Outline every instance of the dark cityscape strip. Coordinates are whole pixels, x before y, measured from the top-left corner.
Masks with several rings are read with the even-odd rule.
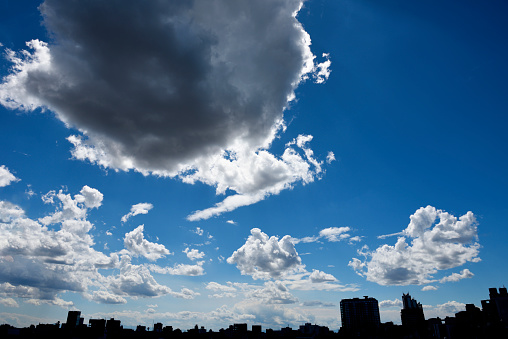
[[[425,319],[422,305],[408,294],[402,294],[401,325],[397,325],[392,322],[381,323],[378,302],[375,298],[365,296],[361,298],[343,299],[340,303],[340,310],[342,326],[338,332],[330,331],[328,327],[307,323],[294,330],[288,327],[277,330],[267,329],[263,333],[261,325],[252,325],[250,332],[246,323],[237,323],[216,332],[197,326],[184,332],[171,326],[165,326],[161,323],[154,324],[151,331],[144,326],[138,325],[136,329],[124,329],[119,319],[90,319],[87,327],[79,311],[69,311],[66,323],[32,325],[27,328],[16,328],[7,324],[0,325],[0,338],[17,339],[37,339],[41,338],[62,339],[72,338],[81,339],[195,339],[295,339],[304,338],[327,339],[365,338],[374,339],[407,339],[412,338],[431,339],[469,339],[508,338],[508,295],[506,287],[489,289],[489,299],[481,301],[482,310],[473,304],[467,304],[464,311],[460,311],[453,317]]]

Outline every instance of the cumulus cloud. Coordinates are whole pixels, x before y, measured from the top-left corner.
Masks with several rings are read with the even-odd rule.
[[[9,185],[13,182],[16,182],[20,180],[21,179],[16,178],[8,169],[8,168],[3,165],[1,166],[0,167],[0,187],[4,187]]]
[[[88,298],[90,299],[103,304],[123,304],[128,303],[126,299],[120,296],[105,290],[100,290],[98,291],[94,291],[92,295]]]
[[[150,260],[154,261],[172,253],[168,250],[164,245],[151,242],[145,239],[143,233],[144,229],[144,225],[137,226],[137,228],[130,232],[125,234],[124,245],[127,251],[134,256],[143,256]]]
[[[321,237],[325,237],[328,241],[333,242],[337,242],[350,237],[350,235],[346,232],[350,232],[350,228],[348,227],[332,227],[321,230],[319,234]]]
[[[432,285],[428,285],[421,288],[423,289],[420,290],[425,291],[433,291],[438,289],[438,287]]]
[[[317,307],[315,306],[322,307],[336,307],[336,304],[328,302],[323,302],[315,300],[311,300],[313,301],[306,301],[302,303],[302,306],[313,307]]]
[[[291,289],[298,290],[316,290],[339,291],[356,291],[359,289],[354,285],[342,285],[333,275],[317,270],[308,272],[303,264],[294,246],[293,239],[289,234],[280,239],[275,236],[270,237],[259,229],[254,228],[244,244],[227,259],[228,264],[236,264],[242,275],[249,275],[256,279],[274,279]]]
[[[264,287],[250,292],[248,296],[266,304],[293,304],[299,301],[298,299],[290,293],[286,286],[281,282],[275,282],[269,281],[264,283]]]
[[[131,256],[143,256],[153,261],[170,253],[163,245],[152,243],[143,238],[143,225],[125,235],[125,249],[108,255],[94,249],[94,240],[90,232],[94,226],[87,218],[90,209],[100,208],[104,196],[96,189],[84,186],[78,194],[72,195],[61,190],[57,193],[53,191],[43,196],[44,203],[55,205],[55,211],[44,217],[37,220],[29,219],[22,208],[9,202],[0,201],[0,282],[0,299],[21,298],[34,305],[49,304],[67,308],[74,303],[61,299],[60,294],[64,292],[73,292],[80,293],[86,298],[100,303],[119,304],[127,302],[127,297],[155,297],[163,295],[169,295],[179,298],[193,298],[197,293],[186,288],[176,292],[157,282],[146,265],[135,265],[131,263]]]
[[[384,245],[371,252],[366,250],[360,253],[365,256],[364,262],[357,258],[352,259],[349,264],[359,275],[364,276],[370,281],[376,282],[381,285],[394,285],[425,284],[435,281],[434,276],[439,270],[445,270],[461,266],[468,262],[477,262],[481,260],[478,256],[480,246],[478,242],[476,218],[472,212],[468,212],[458,219],[445,211],[429,206],[418,209],[410,218],[410,223],[402,233],[405,236],[399,237],[395,245]],[[465,269],[461,274],[443,278],[441,282],[454,281],[459,278],[471,277],[472,273]],[[408,244],[407,239],[412,241]]]
[[[465,269],[458,273],[452,273],[451,275],[444,277],[441,279],[440,280],[441,283],[450,282],[456,282],[460,280],[468,278],[472,278],[474,275],[469,269]]]
[[[156,273],[163,274],[177,275],[196,276],[204,275],[204,269],[202,266],[204,262],[200,261],[194,265],[180,264],[175,265],[172,267],[162,267],[155,265],[150,265],[148,266],[150,270]]]
[[[237,289],[235,288],[231,282],[228,282],[227,285],[223,285],[216,282],[210,282],[206,284],[206,289],[214,291],[229,292],[236,292]]]
[[[19,304],[12,298],[0,298],[0,304],[6,307],[19,307]]]
[[[314,283],[326,282],[331,281],[337,281],[337,280],[333,275],[317,270],[314,269],[312,273],[310,274],[309,279]]]
[[[234,252],[226,261],[230,264],[236,264],[237,268],[241,271],[242,275],[250,275],[255,279],[262,279],[277,278],[298,268],[301,264],[301,260],[293,244],[289,235],[284,236],[281,240],[274,236],[270,237],[257,228],[253,228],[250,235],[244,245]]]
[[[142,4],[133,0],[116,0],[107,2],[46,0],[40,7],[44,25],[52,37],[50,44],[35,39],[27,43],[28,50],[17,53],[8,49],[5,53],[14,66],[0,85],[0,104],[11,109],[33,110],[39,107],[50,110],[69,127],[77,129],[80,133],[67,138],[73,146],[72,156],[107,168],[180,178],[187,183],[202,182],[216,187],[219,194],[228,190],[237,192],[212,208],[198,211],[189,216],[189,221],[207,218],[259,201],[290,187],[297,182],[309,183],[322,173],[321,162],[316,160],[306,145],[287,146],[282,156],[275,156],[267,151],[275,137],[284,131],[284,111],[295,97],[294,91],[301,82],[310,77],[320,84],[329,78],[331,62],[327,54],[323,54],[324,61],[317,64],[310,48],[310,37],[296,17],[304,0],[265,0],[255,1],[201,0],[180,3],[156,1]]]
[[[293,187],[294,183],[300,181],[304,184],[311,183],[323,173],[323,162],[315,159],[312,151],[307,144],[312,140],[312,136],[301,135],[286,145],[286,149],[280,158],[264,150],[256,150],[228,151],[214,157],[214,159],[205,163],[192,173],[180,177],[183,181],[192,184],[199,181],[216,187],[217,194],[225,194],[228,189],[237,193],[229,196],[212,207],[194,212],[188,216],[188,220],[193,221],[210,218],[243,206],[247,206],[263,200],[270,195],[278,194],[283,190]]]
[[[433,305],[423,305],[424,313],[427,318],[435,317],[439,317],[443,318],[447,316],[453,316],[457,313],[465,310],[465,304],[455,301],[449,301],[443,304]]]
[[[199,227],[195,227],[197,228],[194,230],[192,230],[192,232],[200,236],[202,236],[204,234],[204,230]]]
[[[205,253],[200,251],[196,249],[191,249],[187,248],[182,252],[185,253],[186,253],[187,257],[192,260],[202,259],[205,255]]]
[[[330,242],[336,242],[343,241],[347,240],[350,244],[361,241],[362,237],[360,236],[356,236],[352,237],[348,232],[353,230],[349,227],[330,227],[321,230],[318,236],[308,236],[300,239],[296,238],[292,238],[293,243],[297,244],[300,243],[308,243],[321,241],[319,240],[323,238]]]
[[[399,299],[395,299],[393,300],[384,300],[380,302],[379,303],[379,307],[383,308],[386,307],[395,307],[402,308],[402,301]]]
[[[121,221],[125,223],[130,217],[135,216],[141,214],[147,214],[153,207],[153,205],[149,203],[139,203],[132,206],[130,211],[127,215],[122,216]]]

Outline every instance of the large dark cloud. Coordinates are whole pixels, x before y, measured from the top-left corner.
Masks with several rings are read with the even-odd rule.
[[[15,52],[7,51],[8,58],[15,66],[0,86],[0,104],[13,109],[33,110],[38,107],[48,108],[63,122],[80,132],[67,138],[74,146],[72,153],[75,158],[117,170],[135,170],[140,172],[180,178],[189,184],[198,181],[217,187],[217,192],[222,193],[229,189],[238,194],[212,208],[195,212],[189,219],[199,220],[259,201],[290,187],[297,181],[310,182],[321,173],[321,161],[314,159],[312,150],[306,144],[313,136],[298,136],[298,142],[289,143],[281,156],[273,155],[267,151],[277,134],[284,130],[283,113],[294,96],[294,91],[299,83],[310,76],[321,84],[329,75],[329,60],[316,65],[310,47],[310,37],[296,18],[304,0],[249,0],[139,1],[133,0],[85,1],[47,0],[39,7],[50,37],[49,43],[33,40],[27,44],[32,51]]]
[[[273,126],[281,117],[288,98],[299,81],[305,62],[309,61],[308,48],[305,44],[306,34],[291,13],[298,11],[301,1],[153,1],[143,2],[127,0],[99,1],[77,1],[47,0],[39,7],[52,40],[49,46],[51,58],[50,69],[33,69],[28,72],[25,84],[26,91],[58,114],[63,121],[84,131],[94,146],[100,145],[111,157],[112,167],[122,167],[118,164],[120,157],[128,157],[136,168],[151,170],[177,169],[177,165],[228,147],[238,138],[260,146],[271,136]]]

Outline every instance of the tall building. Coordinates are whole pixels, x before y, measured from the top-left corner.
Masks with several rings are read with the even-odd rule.
[[[81,313],[80,311],[69,311],[68,314],[67,321],[65,327],[67,329],[79,327],[81,319],[80,317]]]
[[[345,330],[376,328],[380,326],[380,318],[378,302],[375,298],[370,298],[364,295],[364,299],[357,298],[349,299],[341,299],[340,306],[342,326]]]
[[[488,320],[494,322],[499,322],[508,323],[508,293],[506,287],[501,287],[498,292],[497,288],[489,288],[489,300],[481,300],[483,311]]]
[[[402,300],[403,304],[403,308],[401,311],[401,317],[402,325],[409,328],[418,329],[425,327],[425,319],[422,305],[414,299],[408,294],[403,293]]]

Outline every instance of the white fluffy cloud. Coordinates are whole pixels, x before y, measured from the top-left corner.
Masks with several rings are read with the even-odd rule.
[[[475,275],[468,269],[464,269],[459,273],[452,273],[451,275],[444,277],[441,279],[440,280],[441,283],[450,282],[456,282],[463,279],[471,278]]]
[[[269,281],[264,283],[264,287],[250,292],[248,295],[249,297],[266,304],[293,304],[299,301],[298,299],[290,293],[287,287],[281,282],[275,282]]]
[[[350,237],[350,235],[346,232],[349,232],[351,228],[347,227],[332,227],[321,230],[319,234],[321,237],[325,237],[328,241],[335,242],[337,242]]]
[[[8,169],[8,168],[3,165],[1,166],[0,167],[0,187],[4,187],[9,185],[13,182],[19,181],[19,179],[14,176]]]
[[[125,234],[124,245],[128,252],[134,256],[143,256],[150,260],[154,261],[172,253],[168,250],[164,245],[151,242],[145,239],[143,233],[144,229],[144,225],[137,226],[137,228],[130,232]]]
[[[250,275],[255,279],[262,279],[277,278],[300,267],[301,263],[301,259],[298,254],[291,241],[291,237],[287,235],[280,240],[274,236],[270,237],[257,228],[254,228],[244,245],[234,252],[226,261],[230,264],[235,264],[243,275]]]
[[[438,289],[438,287],[432,285],[428,285],[421,288],[423,289],[420,290],[425,291],[433,291]]]
[[[292,238],[293,243],[297,244],[300,243],[306,243],[317,242],[321,240],[319,239],[325,238],[327,241],[332,242],[346,241],[347,240],[350,244],[361,241],[362,237],[360,236],[356,236],[352,237],[348,232],[353,230],[349,227],[330,227],[321,230],[318,236],[308,236],[300,239],[296,238]]]
[[[381,285],[402,285],[415,284],[420,285],[435,281],[434,276],[439,270],[445,270],[461,266],[468,262],[477,262],[481,260],[478,256],[480,246],[478,242],[476,218],[472,212],[468,212],[458,219],[445,211],[439,210],[431,206],[427,206],[416,211],[410,218],[410,223],[402,233],[404,236],[399,238],[394,246],[384,245],[371,252],[361,252],[366,257],[365,261],[355,258],[348,264],[359,274],[366,277],[370,281],[376,282]],[[461,274],[443,278],[441,282],[452,281],[459,278],[471,277],[472,273],[465,269]],[[411,239],[411,244],[406,243],[407,238]]]
[[[130,217],[135,216],[141,214],[147,214],[153,207],[153,205],[149,203],[139,203],[132,206],[130,211],[127,215],[122,216],[121,221],[125,223]]]
[[[5,307],[19,307],[19,304],[12,298],[0,298],[0,305],[3,305]]]
[[[395,307],[402,308],[402,301],[399,299],[395,299],[393,300],[384,300],[380,302],[379,303],[379,307],[383,308],[386,307]]]
[[[182,252],[186,253],[187,257],[192,260],[202,259],[205,255],[205,253],[200,251],[196,249],[191,249],[187,248]]]
[[[433,305],[423,305],[423,307],[426,318],[439,317],[443,318],[447,316],[453,316],[457,313],[465,310],[466,304],[455,301],[449,301],[443,304]]]
[[[312,270],[314,271],[310,274],[309,279],[314,283],[326,282],[333,281],[337,281],[337,280],[333,275],[317,270]]]
[[[317,83],[325,82],[330,74],[330,60],[327,54],[322,55],[323,61],[318,63],[310,48],[310,37],[296,17],[304,0],[261,0],[257,1],[199,0],[188,2],[153,2],[143,3],[133,0],[115,0],[106,2],[84,1],[77,3],[61,0],[46,0],[40,7],[44,25],[53,38],[50,44],[37,40],[27,42],[29,51],[15,52],[7,50],[7,57],[13,64],[11,73],[5,77],[0,85],[0,104],[11,109],[32,110],[39,107],[53,111],[67,126],[76,128],[80,133],[67,138],[74,146],[72,153],[75,158],[117,170],[135,170],[140,172],[179,178],[187,183],[202,182],[216,187],[218,194],[228,189],[237,193],[209,209],[198,211],[189,216],[190,221],[206,218],[257,202],[290,187],[297,182],[309,183],[320,175],[322,162],[315,160],[310,149],[301,143],[289,144],[281,156],[275,156],[267,151],[276,136],[284,131],[284,111],[295,97],[294,91],[303,80],[313,77]],[[334,159],[330,152],[327,161]]]
[[[244,244],[227,259],[228,264],[235,264],[243,275],[249,275],[256,279],[273,279],[287,287],[294,290],[316,290],[339,291],[358,291],[357,286],[351,285],[342,285],[333,275],[314,269],[311,273],[307,271],[301,260],[294,246],[293,237],[287,235],[280,239],[274,236],[270,237],[259,229],[254,228]]]
[[[204,275],[204,269],[202,266],[204,262],[200,261],[193,265],[183,264],[178,264],[171,267],[162,267],[155,265],[150,265],[148,266],[150,270],[156,273],[163,274],[177,275],[192,276],[197,276]]]
[[[29,219],[21,207],[5,201],[0,201],[0,282],[0,297],[6,303],[15,298],[23,298],[26,302],[37,305],[44,304],[58,305],[65,308],[72,306],[72,302],[63,300],[59,295],[63,292],[79,292],[86,298],[97,302],[114,304],[125,303],[128,297],[154,297],[164,295],[169,295],[180,298],[193,298],[197,293],[190,290],[173,291],[169,287],[159,284],[151,274],[146,264],[137,265],[131,264],[131,256],[143,256],[153,261],[170,253],[163,245],[150,242],[143,238],[143,225],[126,234],[124,242],[126,249],[107,255],[94,249],[94,240],[90,232],[94,226],[87,218],[90,210],[101,207],[103,199],[102,193],[85,185],[79,193],[73,196],[61,190],[57,193],[53,191],[43,196],[44,203],[56,205],[55,212],[37,220]]]

